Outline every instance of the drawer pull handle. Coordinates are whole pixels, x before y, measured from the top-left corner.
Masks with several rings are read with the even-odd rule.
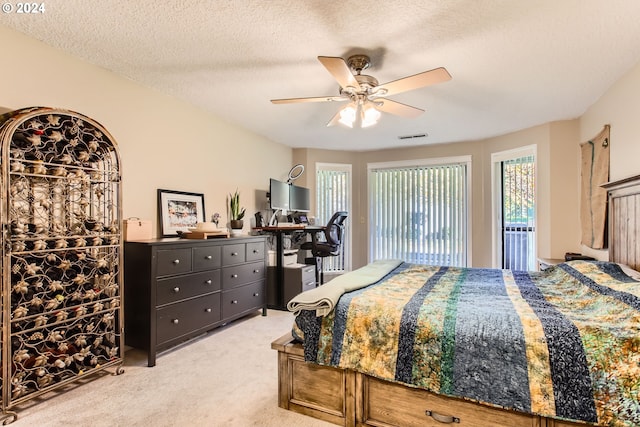
[[[254,293],[253,296],[255,297],[257,297],[261,294],[257,293]]]
[[[256,273],[260,273],[260,270],[258,269],[254,269],[254,271],[252,272]]]
[[[231,278],[236,278],[239,276],[237,274],[233,274],[232,273]]]
[[[255,249],[253,251],[254,255],[255,254],[259,253],[259,251]]]
[[[311,281],[305,284],[304,285],[304,286],[308,286],[309,287],[315,285],[315,281]]]
[[[179,319],[175,318],[177,319],[172,319],[172,323],[174,324],[178,324],[179,323]]]
[[[207,313],[211,313],[212,311],[212,309],[210,308],[206,308],[205,311]]]
[[[435,420],[436,421],[443,423],[451,424],[452,423],[460,423],[460,419],[456,417],[453,416],[443,415],[433,411],[427,410],[426,409],[425,414],[425,415],[429,416]]]
[[[239,254],[237,252],[233,252],[232,251],[231,256],[236,256]]]
[[[212,280],[210,279],[206,281],[205,284],[209,284],[208,285],[212,284]]]
[[[173,261],[173,264],[177,264],[176,265],[180,263],[180,261],[181,260],[177,259]]]
[[[211,257],[213,256],[209,255],[205,257],[205,259],[210,260],[213,258]]]
[[[231,304],[238,304],[238,301],[237,300],[233,300],[232,299]]]
[[[178,293],[180,290],[180,288],[178,287],[174,287],[173,289],[174,293]]]

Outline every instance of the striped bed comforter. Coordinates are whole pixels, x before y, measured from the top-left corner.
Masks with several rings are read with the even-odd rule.
[[[377,283],[343,295],[333,311],[324,317],[317,317],[314,311],[303,310],[296,318],[294,330],[304,335],[305,360],[319,364],[355,370],[383,379],[400,382],[439,393],[524,412],[562,419],[584,421],[611,426],[639,426],[640,420],[640,283],[625,275],[615,263],[573,261],[561,264],[543,272],[528,272],[490,269],[445,267],[402,264]]]

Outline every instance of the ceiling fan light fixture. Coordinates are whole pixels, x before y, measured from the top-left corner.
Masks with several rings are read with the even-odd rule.
[[[384,96],[388,93],[388,90],[384,88],[373,88],[371,92],[371,96],[379,97]]]
[[[270,100],[275,104],[338,101],[350,102],[348,106],[340,110],[333,115],[327,126],[333,126],[340,123],[350,128],[357,127],[367,127],[377,124],[382,112],[403,117],[414,118],[425,112],[418,108],[385,98],[388,95],[392,95],[451,80],[451,76],[445,68],[441,67],[395,80],[379,85],[378,80],[374,77],[360,73],[371,65],[370,58],[366,55],[352,55],[346,60],[340,57],[318,56],[318,59],[339,84],[339,96],[332,96],[280,99]]]
[[[362,109],[362,116],[361,127],[363,128],[371,126],[377,124],[377,123],[381,116],[381,113],[373,105],[369,105]]]
[[[353,129],[353,125],[356,119],[356,109],[355,105],[349,104],[340,111],[340,117],[339,122]]]

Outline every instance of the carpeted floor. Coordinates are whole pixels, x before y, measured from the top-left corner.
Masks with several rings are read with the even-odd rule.
[[[71,425],[96,427],[137,426],[271,426],[276,427],[291,426],[326,427],[331,424],[281,409],[277,405],[277,352],[269,347],[272,341],[289,331],[294,317],[288,312],[269,310],[267,317],[256,315],[239,320],[159,356],[155,367],[147,368],[145,352],[130,350],[125,354],[124,374],[117,376],[108,374],[95,376],[82,385],[75,384],[64,391],[51,393],[15,408],[19,418],[12,426],[66,426]]]

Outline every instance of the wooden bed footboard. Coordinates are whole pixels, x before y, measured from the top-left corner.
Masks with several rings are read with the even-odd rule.
[[[279,407],[339,425],[348,426],[354,426],[353,422],[348,421],[353,415],[354,411],[355,381],[355,372],[306,363],[304,359],[304,353],[301,345],[293,343],[293,339],[290,333],[276,340],[271,345],[272,349],[278,350],[278,400]]]
[[[346,427],[442,427],[447,424],[463,427],[575,427],[584,425],[499,409],[459,399],[441,396],[430,392],[382,380],[349,370],[327,367],[305,362],[303,348],[299,343],[295,343],[289,332],[271,343],[271,348],[278,351],[278,401],[279,407]]]

